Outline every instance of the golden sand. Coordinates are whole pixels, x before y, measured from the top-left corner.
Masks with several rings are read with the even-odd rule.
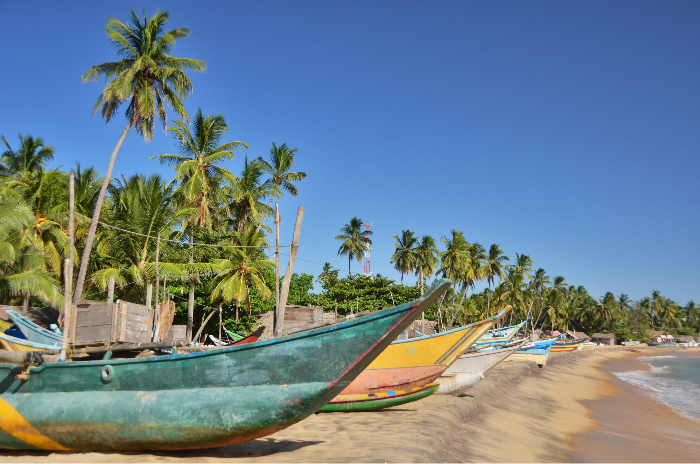
[[[0,459],[4,462],[216,462],[222,461],[261,462],[517,462],[568,461],[573,451],[573,436],[592,430],[596,425],[583,401],[591,401],[619,393],[607,374],[597,367],[602,362],[621,358],[634,353],[630,350],[618,347],[552,354],[546,367],[540,369],[532,362],[502,363],[487,373],[485,379],[457,396],[436,395],[417,402],[377,412],[318,414],[274,435],[240,445],[209,450],[159,453],[2,453]]]

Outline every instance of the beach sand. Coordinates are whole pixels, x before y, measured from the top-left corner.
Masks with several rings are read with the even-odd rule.
[[[149,453],[68,453],[8,452],[0,453],[2,462],[207,462],[231,461],[250,462],[476,462],[611,461],[647,461],[634,455],[628,459],[621,448],[608,448],[609,452],[594,449],[598,440],[610,442],[609,437],[601,436],[599,431],[605,427],[618,427],[623,423],[605,423],[599,427],[595,419],[598,404],[614,404],[626,388],[608,374],[602,363],[619,361],[639,353],[660,353],[668,348],[640,348],[633,351],[618,346],[551,355],[546,367],[540,369],[532,362],[503,362],[487,373],[484,380],[458,395],[434,395],[418,402],[372,413],[346,413],[318,414],[274,435],[239,445],[209,450]],[[627,446],[633,446],[638,437],[632,436]]]

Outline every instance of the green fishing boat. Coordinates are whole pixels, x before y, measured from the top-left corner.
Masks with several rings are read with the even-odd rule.
[[[68,362],[45,362],[39,365],[0,363],[0,448],[65,451],[80,450],[182,450],[232,445],[268,435],[283,429],[318,411],[344,389],[388,345],[450,285],[449,280],[441,280],[418,300],[362,317],[275,339],[201,352],[156,357]],[[42,355],[26,356],[26,362],[42,363]]]
[[[423,386],[397,391],[363,394],[341,395],[336,396],[331,402],[323,407],[319,412],[360,412],[375,411],[416,401],[431,395],[439,388],[440,383],[432,383]]]

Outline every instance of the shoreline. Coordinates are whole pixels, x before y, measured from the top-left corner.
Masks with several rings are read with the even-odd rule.
[[[238,445],[206,450],[148,453],[88,452],[82,453],[0,452],[3,462],[218,462],[222,461],[249,462],[455,462],[460,461],[499,462],[595,460],[594,456],[581,454],[582,440],[593,438],[600,425],[596,418],[596,405],[620,396],[624,390],[606,370],[608,363],[626,361],[640,354],[650,355],[673,351],[670,347],[623,347],[619,346],[552,354],[544,369],[531,362],[501,363],[485,374],[485,380],[454,395],[434,395],[416,402],[376,412],[317,414],[273,435]]]
[[[650,368],[637,358],[643,357],[672,355],[679,357],[700,357],[700,349],[669,349],[662,352],[640,352],[624,358],[603,363],[601,369],[610,377],[610,381],[620,392],[613,397],[608,397],[595,401],[584,401],[597,425],[594,429],[576,436],[573,441],[574,451],[571,455],[571,460],[578,462],[700,462],[700,422],[683,415],[679,412],[653,398],[647,392],[616,377],[613,373],[644,370],[649,372]]]

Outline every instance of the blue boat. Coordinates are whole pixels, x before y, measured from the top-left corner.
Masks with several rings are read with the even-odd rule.
[[[510,341],[527,322],[530,318],[529,316],[526,320],[516,325],[490,330],[483,335],[474,345],[474,349],[480,349],[492,346],[500,347],[505,345],[510,342]]]
[[[528,348],[524,348],[517,351],[512,355],[505,359],[505,361],[534,361],[539,367],[543,367],[546,364],[548,356],[552,348],[553,340],[552,343],[545,346],[532,346]],[[550,340],[547,340],[548,343]]]
[[[12,310],[6,310],[6,312],[17,328],[21,330],[30,342],[42,345],[55,346],[62,346],[63,337],[56,333],[46,329],[36,324],[27,318]]]

